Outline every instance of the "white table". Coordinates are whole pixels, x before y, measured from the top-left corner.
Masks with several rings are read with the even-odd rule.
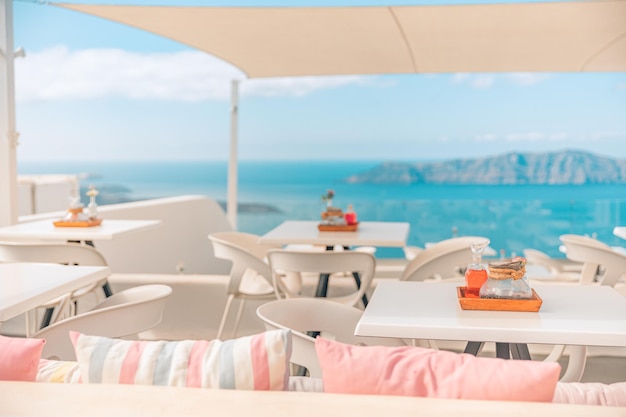
[[[626,347],[626,298],[609,286],[571,286],[540,284],[533,287],[543,301],[540,312],[517,312],[461,310],[455,289],[458,283],[396,282],[380,282],[374,291],[371,301],[356,327],[355,334],[361,336],[371,336],[450,340],[479,340],[509,343],[565,344],[573,345]]]
[[[336,245],[340,245],[346,248],[353,246],[405,247],[408,235],[410,224],[403,222],[360,222],[357,231],[351,232],[344,231],[338,232],[318,231],[319,221],[286,221],[264,235],[258,241],[263,244],[275,244],[279,245],[298,244],[325,245],[328,251]],[[316,296],[325,296],[327,291],[329,274],[321,274],[316,291]],[[360,286],[360,278],[358,273],[352,272],[356,283]],[[368,304],[367,296],[363,295],[364,306]]]
[[[34,263],[8,263],[0,265],[0,324],[5,321],[33,309],[50,300],[108,277],[112,273],[108,267],[97,266],[68,266],[56,264]]]
[[[103,219],[101,225],[90,227],[54,227],[52,219],[47,219],[30,222],[20,223],[15,225],[0,227],[0,240],[17,241],[79,241],[92,242],[98,240],[110,240],[125,235],[154,228],[160,225],[161,220],[129,220]]]
[[[609,286],[570,286],[539,284],[534,288],[543,301],[540,312],[479,311],[461,309],[456,292],[457,283],[396,282],[378,283],[369,303],[355,329],[355,335],[366,336],[465,341],[483,341],[507,344],[559,344],[583,346],[603,346],[626,347],[626,298]],[[580,372],[585,369],[582,361]]]
[[[307,244],[331,246],[340,245],[345,247],[356,246],[404,247],[407,239],[410,225],[404,222],[360,222],[357,231],[351,232],[331,232],[318,230],[319,221],[286,221],[259,238],[260,243],[285,245],[290,244]]]
[[[52,219],[46,219],[30,222],[20,223],[15,225],[0,227],[0,240],[13,241],[46,242],[56,242],[60,241],[75,242],[85,242],[86,245],[95,246],[93,242],[97,240],[110,240],[126,235],[155,228],[161,224],[161,220],[130,220],[104,219],[100,225],[91,227],[55,227]],[[103,287],[104,292],[107,297],[112,294],[108,282]]]

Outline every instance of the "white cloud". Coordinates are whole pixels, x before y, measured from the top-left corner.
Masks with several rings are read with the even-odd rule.
[[[510,133],[502,135],[491,133],[483,133],[474,135],[474,140],[477,142],[497,142],[501,141],[514,142],[564,142],[573,140],[572,136],[564,132],[547,133],[541,132],[519,132],[517,133]]]
[[[320,89],[338,87],[349,84],[354,85],[384,85],[374,81],[374,77],[355,76],[311,77],[289,77],[265,79],[253,79],[242,83],[241,92],[244,94],[258,96],[279,96],[284,95],[303,96]]]
[[[456,84],[465,84],[477,89],[488,88],[492,87],[498,79],[502,80],[503,79],[513,84],[523,86],[529,86],[537,84],[549,78],[549,74],[539,73],[516,73],[506,74],[484,73],[473,74],[465,73],[457,73],[452,76],[452,82]]]
[[[456,84],[467,84],[474,88],[482,89],[483,88],[488,88],[492,87],[495,81],[495,75],[483,73],[479,74],[457,73],[452,76],[451,81]]]
[[[480,74],[482,75],[478,75],[474,76],[471,82],[472,87],[477,88],[488,88],[492,87],[495,81],[495,76],[486,74]]]
[[[470,74],[466,73],[457,73],[452,76],[452,82],[460,84],[465,82],[470,79]]]
[[[608,131],[600,131],[602,132],[597,132],[592,135],[592,139],[595,140],[607,140],[622,139],[626,138],[626,132]]]
[[[497,135],[492,133],[485,133],[483,134],[479,134],[474,136],[474,139],[478,142],[493,142],[499,139]]]
[[[547,79],[550,75],[543,73],[513,73],[507,75],[507,78],[514,84],[525,86],[535,85]]]
[[[564,143],[587,143],[591,141],[597,142],[602,141],[607,141],[622,140],[626,138],[626,132],[609,131],[584,134],[577,133],[575,134],[564,132],[556,132],[552,133],[538,132],[533,132],[511,133],[505,135],[505,140],[509,142],[541,142]]]
[[[540,132],[528,132],[524,133],[513,133],[506,135],[506,140],[510,142],[515,142],[519,141],[528,142],[532,142],[545,141],[546,135]]]
[[[478,74],[460,73],[455,73],[452,77],[451,81],[456,84],[467,84],[474,88],[480,89],[492,87],[495,81],[495,75],[491,74],[482,73]]]
[[[570,138],[568,134],[564,132],[556,132],[545,136],[547,141],[559,142],[569,140]]]
[[[111,97],[120,97],[136,99],[154,99],[184,101],[225,100],[230,97],[230,79],[245,79],[241,71],[229,64],[202,52],[194,51],[149,54],[125,51],[120,49],[91,49],[71,51],[66,46],[58,46],[38,52],[28,54],[26,58],[16,60],[16,96],[18,101],[65,100],[80,100]],[[334,77],[302,77],[249,80],[242,83],[241,94],[263,96],[302,96],[319,89],[334,88],[346,85],[370,85],[385,86],[376,77],[354,76],[338,76]]]

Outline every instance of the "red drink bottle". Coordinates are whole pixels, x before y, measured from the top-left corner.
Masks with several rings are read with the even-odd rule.
[[[491,242],[487,239],[479,241],[472,242],[470,246],[472,253],[472,263],[467,268],[465,273],[466,289],[465,293],[466,297],[475,298],[479,297],[480,288],[488,280],[488,273],[486,268],[482,264],[482,255],[484,248]]]
[[[347,209],[346,213],[344,215],[344,219],[347,225],[353,225],[357,223],[357,218],[356,214],[353,210],[353,208],[351,204],[350,204]]]

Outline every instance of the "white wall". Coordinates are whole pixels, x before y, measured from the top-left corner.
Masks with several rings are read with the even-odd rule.
[[[68,206],[70,197],[75,196],[79,194],[79,184],[78,177],[74,175],[49,175],[20,175],[18,178],[18,200],[19,216],[65,210]]]
[[[204,196],[181,196],[112,205],[100,206],[99,213],[103,219],[157,219],[163,222],[158,228],[122,237],[112,241],[104,241],[96,243],[97,247],[106,258],[114,272],[132,273],[173,273],[182,272],[190,274],[228,274],[231,264],[215,258],[208,234],[215,232],[232,230],[223,210],[216,201]],[[184,271],[178,271],[181,266]]]

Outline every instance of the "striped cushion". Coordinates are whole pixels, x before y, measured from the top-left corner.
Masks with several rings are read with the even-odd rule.
[[[80,371],[78,362],[49,360],[42,358],[39,362],[38,371],[36,381],[39,382],[62,383],[76,383],[80,382]]]
[[[85,335],[75,332],[70,333],[84,383],[113,383],[251,390],[284,390],[288,389],[289,359],[291,355],[291,333],[287,330],[274,330],[255,335],[224,341],[187,340],[179,341],[132,341]]]

